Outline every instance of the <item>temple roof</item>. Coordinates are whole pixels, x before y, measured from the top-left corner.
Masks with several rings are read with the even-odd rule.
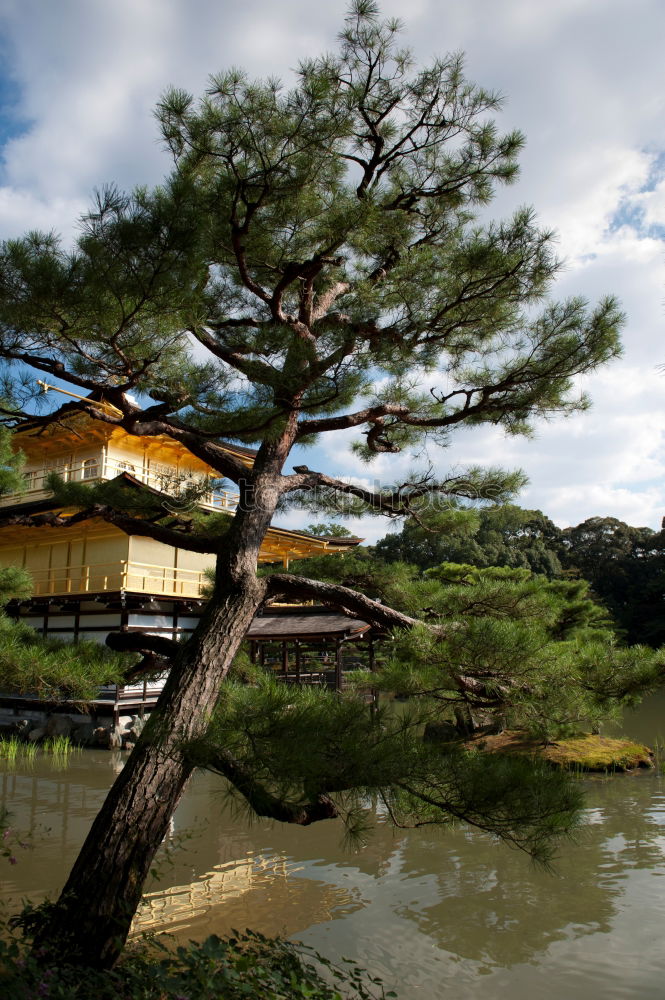
[[[298,638],[302,639],[320,637],[340,638],[359,637],[369,630],[370,624],[338,612],[316,609],[316,613],[301,612],[297,613],[263,614],[253,619],[245,638],[262,640],[273,639],[280,640]]]
[[[306,532],[272,526],[268,530],[261,547],[261,562],[275,562],[288,558],[298,559],[326,553],[342,552],[355,547],[362,543],[363,539],[358,537],[315,536]],[[3,509],[6,513],[32,515],[48,512],[63,505],[54,504],[53,496],[41,499],[19,503]],[[123,471],[108,483],[122,484],[125,488],[146,491],[158,497],[174,500],[170,495],[144,483],[127,471]],[[165,511],[165,516],[170,516],[172,523],[189,524],[190,520],[184,512]],[[212,513],[201,508],[197,512],[204,515]],[[183,532],[183,547],[186,547],[187,535]],[[227,516],[232,517],[232,511]]]
[[[81,421],[89,422],[92,427],[97,423],[110,432],[114,429],[114,425],[105,424],[101,421],[95,422],[93,417],[81,410],[79,402],[73,401],[64,404],[48,415],[49,422],[44,425],[43,416],[35,415],[34,422],[27,421],[15,430],[14,434],[38,437],[62,435],[67,421],[71,422],[77,418]],[[100,409],[106,409],[120,415],[121,411],[104,399],[102,390],[93,391],[84,397],[43,383],[47,390],[52,390],[72,396],[77,400],[96,403]],[[241,459],[250,468],[258,451],[242,445],[220,439],[214,442],[232,455]]]

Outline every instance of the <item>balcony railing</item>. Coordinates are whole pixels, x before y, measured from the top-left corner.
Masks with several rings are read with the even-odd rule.
[[[205,572],[123,560],[115,562],[29,570],[33,580],[33,596],[59,596],[103,592],[128,591],[156,595],[198,598],[202,596],[203,589],[208,582]]]
[[[172,512],[176,513],[188,507],[196,506],[215,511],[235,511],[240,495],[229,490],[205,490],[205,482],[194,476],[187,478],[175,473],[159,473],[153,470],[134,467],[131,463],[107,458],[103,461],[88,459],[76,463],[27,472],[25,476],[25,491],[7,494],[0,498],[0,507],[9,506],[17,503],[45,499],[52,494],[47,485],[47,479],[54,472],[68,482],[81,482],[92,485],[97,482],[110,480],[126,471],[140,482],[174,498]]]

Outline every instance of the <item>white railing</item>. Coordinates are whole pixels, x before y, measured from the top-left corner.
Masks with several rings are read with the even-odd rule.
[[[239,498],[239,493],[223,490],[206,490],[199,492],[206,485],[206,481],[196,476],[185,477],[175,471],[161,474],[153,470],[137,467],[130,463],[108,458],[101,461],[91,458],[77,463],[58,465],[46,469],[32,470],[25,473],[25,491],[7,494],[0,498],[0,506],[7,506],[46,498],[50,493],[46,480],[54,472],[68,482],[82,482],[88,484],[111,480],[125,471],[141,482],[161,492],[173,497],[173,512],[177,512],[188,506],[196,506],[215,511],[235,511]],[[190,505],[187,499],[188,494],[193,497]]]
[[[33,596],[58,596],[102,592],[126,591],[169,596],[200,597],[208,581],[205,572],[123,560],[113,562],[29,570],[33,580]]]

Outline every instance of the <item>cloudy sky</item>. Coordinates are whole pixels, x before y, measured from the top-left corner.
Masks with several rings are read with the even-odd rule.
[[[557,230],[566,268],[553,292],[557,297],[580,293],[592,300],[607,292],[618,294],[627,314],[624,357],[584,384],[595,402],[590,412],[538,426],[532,440],[509,438],[492,429],[460,433],[445,452],[433,449],[430,456],[440,469],[476,463],[524,468],[531,481],[519,500],[525,506],[541,508],[562,526],[596,515],[613,515],[636,525],[659,526],[665,511],[665,376],[657,369],[665,357],[665,96],[662,45],[665,34],[664,0],[412,0],[409,5],[383,0],[384,12],[404,17],[407,41],[421,60],[453,50],[465,50],[468,77],[507,96],[501,127],[519,127],[527,136],[520,181],[496,198],[494,214],[507,214],[518,205],[534,204],[542,223]],[[93,189],[111,180],[124,187],[157,182],[168,167],[152,118],[153,106],[169,83],[200,93],[208,75],[231,65],[245,66],[252,75],[280,75],[285,81],[300,58],[334,46],[347,0],[279,0],[0,0],[0,237],[19,235],[29,228],[55,229],[70,237]],[[333,435],[306,459],[312,468],[389,483],[410,467],[410,459],[381,458],[369,471],[346,451],[347,438]],[[386,532],[385,522],[350,526],[371,539]]]

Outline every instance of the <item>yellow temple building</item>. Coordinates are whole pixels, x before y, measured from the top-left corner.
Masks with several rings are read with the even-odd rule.
[[[25,492],[0,498],[0,508],[11,507],[25,513],[53,510],[45,480],[53,471],[66,480],[88,484],[122,477],[129,485],[146,487],[164,496],[165,510],[178,511],[179,495],[188,483],[198,486],[197,504],[202,510],[233,513],[239,496],[233,492],[205,487],[219,477],[216,472],[169,437],[139,438],[79,412],[68,412],[64,407],[61,417],[45,428],[23,430],[15,435],[17,445],[25,454]],[[173,547],[141,535],[130,536],[101,520],[94,520],[61,532],[47,526],[31,528],[0,528],[0,566],[19,565],[32,574],[35,597],[122,592],[200,599],[214,557]],[[361,539],[320,538],[287,529],[270,528],[261,549],[260,562],[289,564],[289,560],[352,549]],[[251,468],[253,451],[229,444],[227,450]]]
[[[8,612],[45,635],[76,641],[85,639],[103,642],[110,631],[147,631],[175,638],[195,629],[205,599],[206,573],[214,564],[214,556],[174,547],[144,536],[126,533],[101,519],[91,519],[68,528],[8,526],[0,527],[0,566],[19,566],[29,572],[34,584],[31,598],[10,604]],[[25,455],[24,491],[0,497],[0,509],[31,515],[57,510],[46,480],[54,471],[66,482],[92,483],[114,480],[131,489],[152,491],[171,513],[180,514],[183,491],[190,484],[196,485],[195,504],[203,511],[233,513],[239,497],[235,492],[218,488],[219,474],[170,437],[136,437],[115,426],[82,413],[73,402],[62,406],[48,425],[27,427],[15,434],[15,444]],[[296,642],[298,679],[302,665],[301,633],[306,641],[340,642],[367,631],[365,623],[319,610],[318,619],[306,618],[318,609],[293,609],[297,616],[291,617],[288,609],[275,609],[269,620],[256,618],[248,637],[259,643],[278,643],[285,674],[288,669],[286,642]],[[360,543],[360,539],[320,537],[271,526],[260,550],[260,562],[288,565],[290,560],[350,550]],[[154,701],[162,684],[148,686],[144,683],[101,692],[102,698],[112,698],[116,717],[123,702],[145,706]],[[251,468],[255,452],[229,443],[227,450]],[[259,658],[270,661],[263,647]]]

